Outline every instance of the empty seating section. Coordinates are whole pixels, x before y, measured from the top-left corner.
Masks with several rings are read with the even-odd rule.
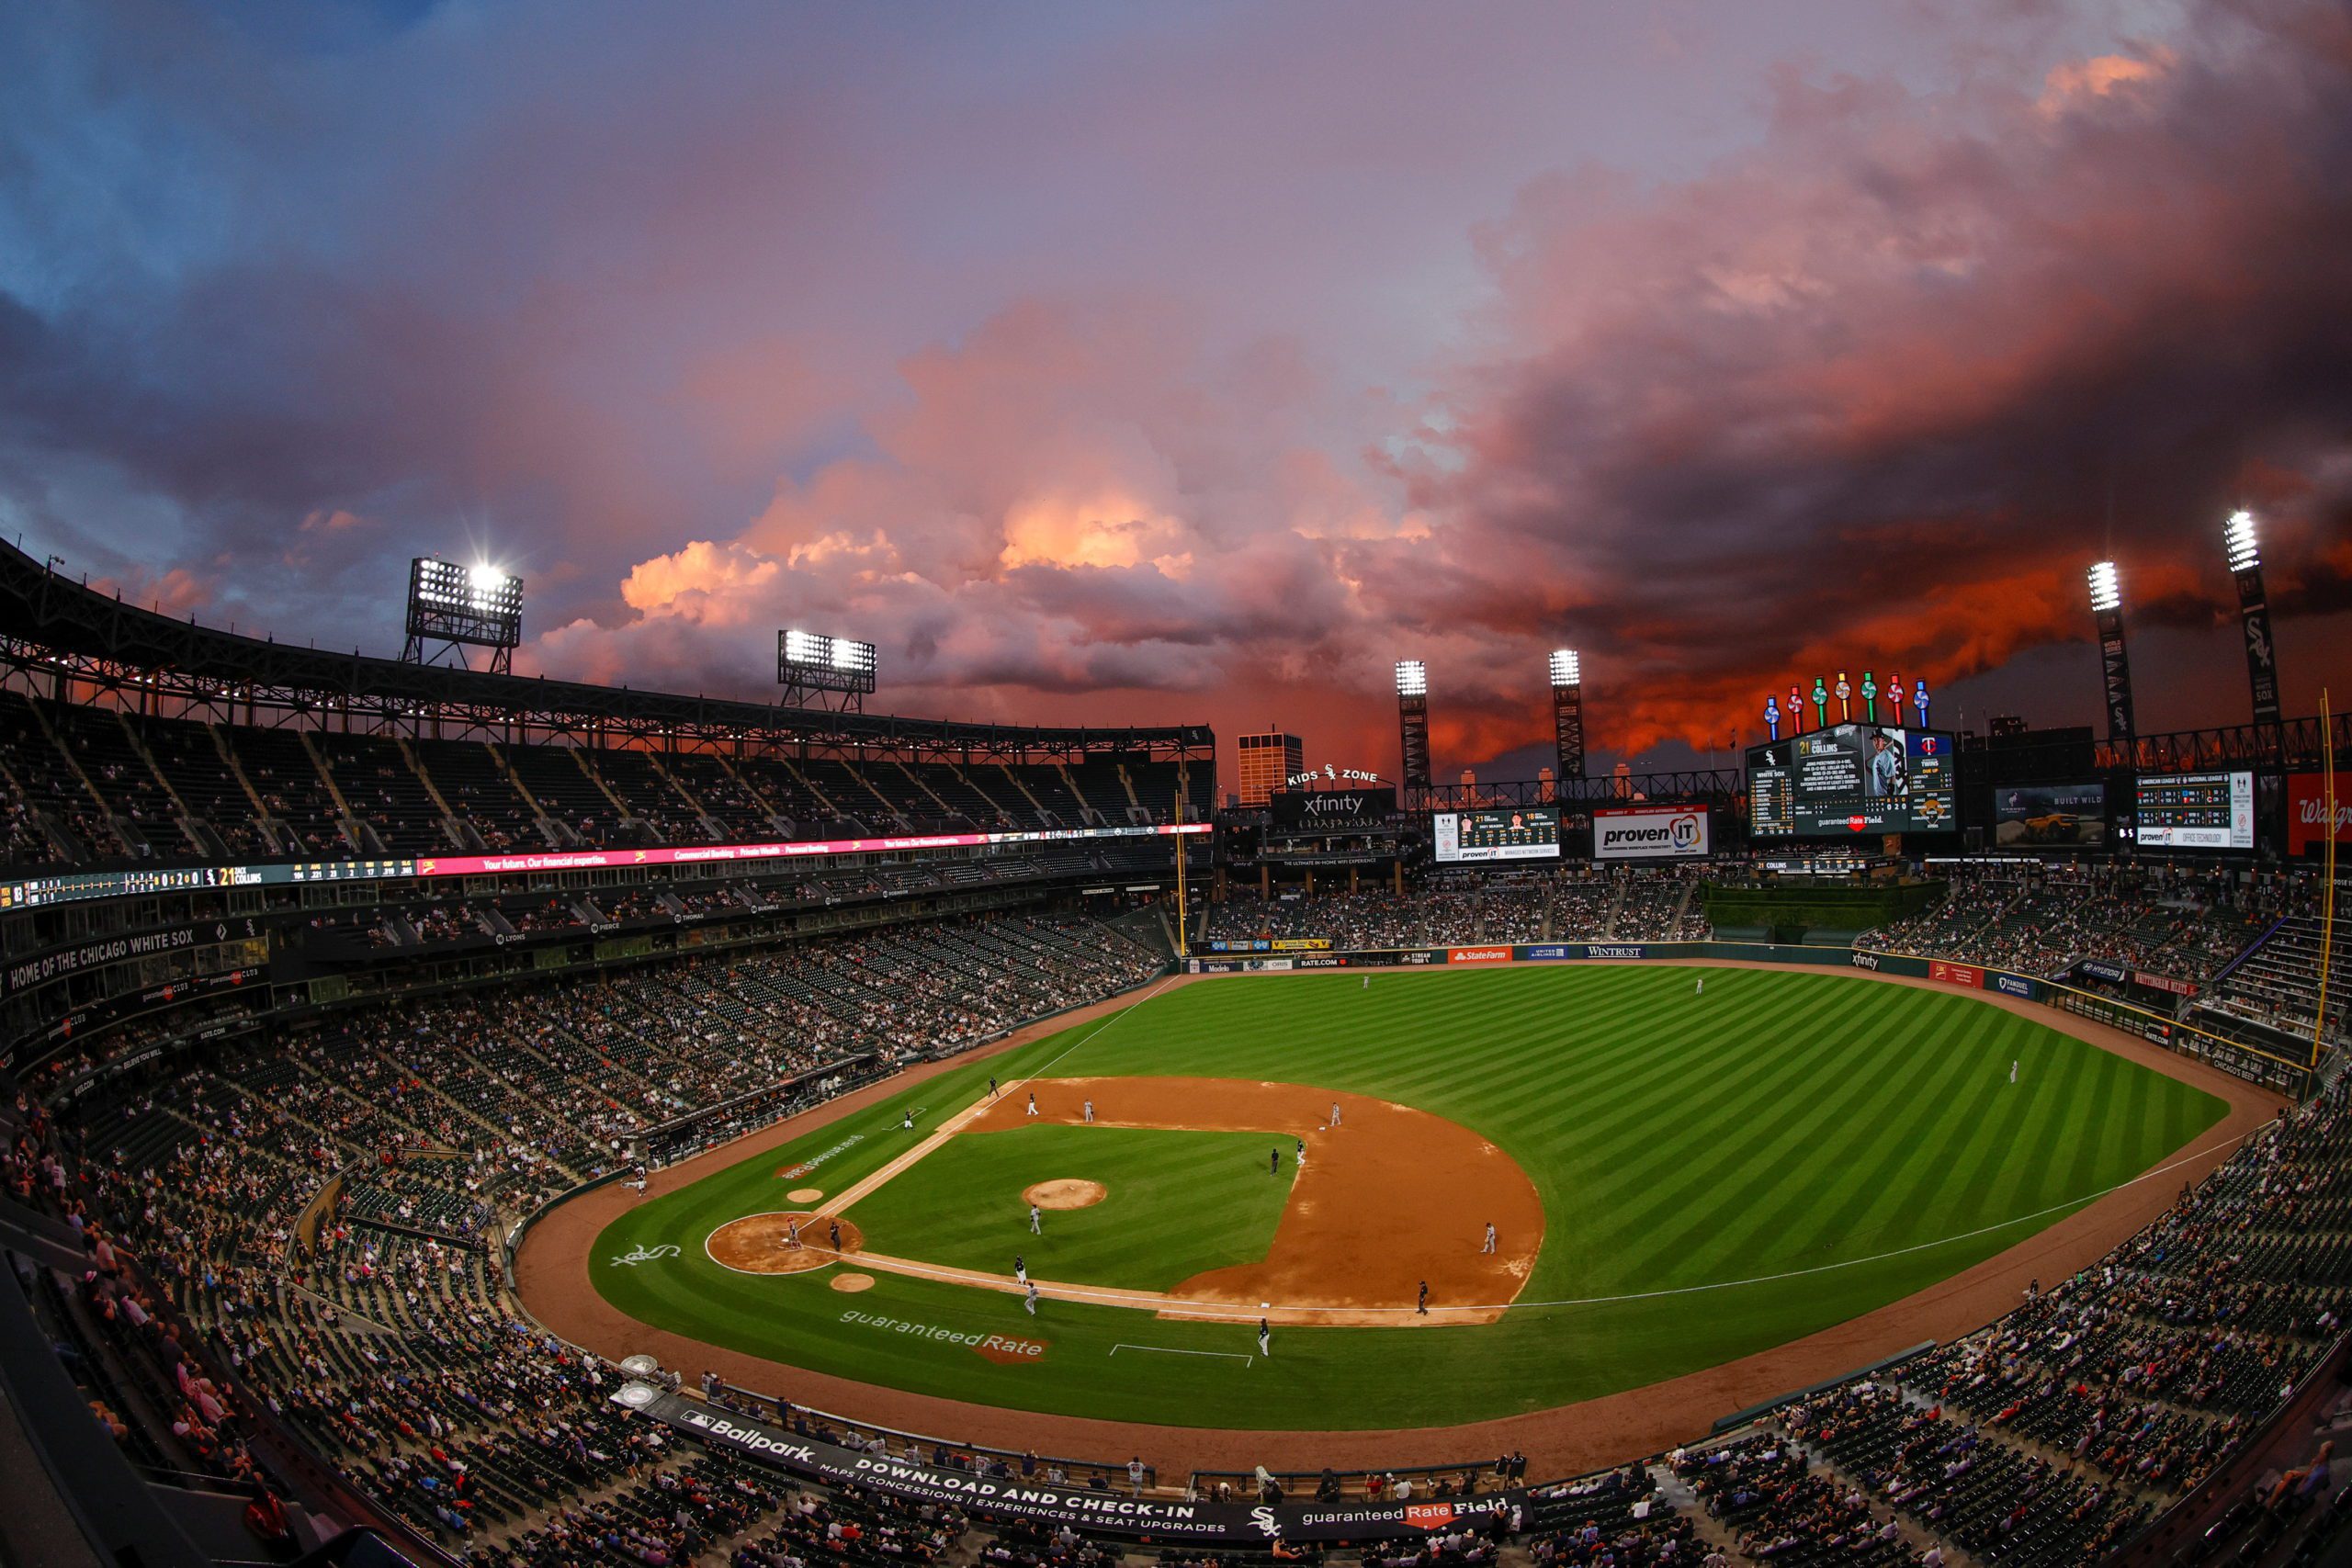
[[[733,760],[732,764],[741,778],[781,817],[791,824],[796,837],[807,838],[858,835],[863,825],[844,818],[828,797],[820,795],[793,765],[779,758],[746,757]]]
[[[753,792],[720,758],[706,754],[674,753],[663,759],[662,766],[692,799],[700,811],[718,826],[718,842],[762,842],[775,839],[780,830]]]
[[[228,729],[239,765],[262,803],[269,820],[282,827],[291,841],[280,844],[281,853],[321,859],[338,858],[357,852],[341,826],[341,813],[301,735],[291,730]]]
[[[623,832],[620,813],[595,778],[582,768],[574,748],[562,745],[517,745],[499,749],[526,791],[545,816],[560,825],[567,841],[592,844],[635,844],[653,841],[643,829]]]
[[[2233,970],[2208,1003],[2217,1010],[2308,1039],[2318,1023],[2322,923],[2313,913],[2293,913],[2281,919],[2274,931]],[[2346,1043],[2345,997],[2352,980],[2352,931],[2339,923],[2328,958],[2331,976],[2324,1038],[2340,1046]]]
[[[484,847],[491,852],[527,852],[550,848],[531,803],[519,793],[490,746],[478,741],[420,740],[410,743],[420,766],[456,816],[479,834]]]
[[[589,753],[589,761],[607,790],[619,800],[624,812],[650,830],[650,841],[682,844],[715,841],[701,821],[699,812],[662,771],[655,758],[649,752],[615,749]]]
[[[72,755],[81,772],[106,799],[118,831],[139,858],[185,859],[205,855],[206,849],[181,827],[172,799],[114,712],[73,705],[50,705],[45,709],[60,742]]]
[[[443,814],[394,739],[380,736],[322,733],[315,738],[319,752],[349,808],[370,828],[386,849],[397,854],[447,853],[456,848],[443,824]]]
[[[99,802],[41,727],[29,700],[11,692],[0,692],[0,761],[16,784],[10,792],[9,853],[30,862],[103,858],[122,853],[122,845]]]
[[[219,840],[222,850],[236,858],[259,858],[273,852],[255,818],[253,802],[222,753],[211,727],[185,721],[132,721],[158,773],[187,807]]]

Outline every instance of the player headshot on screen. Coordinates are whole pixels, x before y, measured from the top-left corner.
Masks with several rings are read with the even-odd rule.
[[[1866,794],[1872,798],[1897,798],[1907,795],[1907,773],[1902,745],[1884,730],[1873,730],[1871,737],[1871,750],[1866,775]]]

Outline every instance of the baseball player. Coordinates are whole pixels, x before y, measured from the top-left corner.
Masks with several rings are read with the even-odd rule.
[[[1694,995],[1703,995],[1703,975],[1697,978],[1694,988]]]
[[[1336,1129],[1341,1125],[1341,1111],[1340,1103],[1335,1101],[1330,1105],[1329,1127]]]
[[[1362,989],[1368,990],[1370,978],[1369,975],[1365,975],[1363,978],[1362,986]]]
[[[1306,1152],[1303,1138],[1295,1138],[1295,1165],[1298,1168],[1303,1169]]]
[[[1042,1235],[1041,1209],[1033,1201],[1029,1206],[1029,1224],[1033,1235]]]
[[[2014,1058],[2010,1069],[2008,1080],[2011,1085],[2015,1085],[2018,1081],[2018,1061]]]
[[[1417,1307],[1417,1314],[1428,1316],[1430,1290],[1427,1280],[1419,1281]]]
[[[1083,1103],[1083,1122],[1088,1124],[1091,1124],[1094,1121],[1094,1105],[1091,1099],[1086,1099]]]
[[[1270,1176],[1279,1176],[1280,1156],[1279,1147],[1270,1150]]]
[[[838,1253],[842,1250],[842,1234],[838,1220],[832,1220],[829,1226],[829,1237],[831,1249]]]
[[[1258,1327],[1258,1338],[1259,1353],[1262,1356],[1271,1358],[1270,1341],[1271,1336],[1269,1320],[1262,1317]]]
[[[1482,1248],[1483,1254],[1495,1254],[1498,1249],[1498,1235],[1496,1225],[1490,1221],[1485,1224],[1484,1243]]]
[[[797,1217],[787,1220],[787,1238],[786,1245],[788,1249],[800,1249],[803,1245],[800,1238],[800,1222]]]
[[[1015,1280],[1025,1286],[1029,1283],[1025,1264],[1025,1258],[1020,1254],[1016,1254],[1014,1264]]]
[[[1033,1316],[1036,1314],[1039,1297],[1036,1286],[1033,1280],[1027,1284],[1024,1299],[1024,1309]]]
[[[1028,1093],[1025,1115],[1033,1118],[1037,1116],[1041,1113],[1036,1104],[1035,1092]]]
[[[989,1091],[990,1100],[997,1098],[999,1091],[998,1079],[992,1075],[989,1080]]]
[[[904,1111],[902,1121],[902,1129],[912,1131],[914,1126],[912,1117],[911,1108]]]

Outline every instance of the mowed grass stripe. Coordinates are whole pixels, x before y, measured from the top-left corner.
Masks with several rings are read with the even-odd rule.
[[[994,1060],[998,1076],[1225,1076],[1302,1083],[1398,1100],[1460,1122],[1511,1154],[1545,1195],[1548,1227],[1527,1303],[1706,1285],[1699,1293],[1516,1310],[1492,1326],[1454,1330],[1281,1330],[1268,1378],[1216,1377],[1224,1361],[1107,1354],[1120,1341],[1250,1354],[1251,1325],[1166,1321],[1119,1309],[1051,1301],[1031,1320],[1016,1297],[881,1274],[865,1294],[844,1298],[820,1274],[777,1279],[727,1274],[699,1257],[702,1235],[734,1214],[784,1206],[775,1168],[858,1133],[865,1140],[809,1180],[831,1192],[912,1144],[896,1126],[899,1103],[922,1103],[932,1122],[984,1093],[989,1064],[948,1075],[628,1213],[597,1241],[600,1254],[676,1242],[685,1256],[633,1269],[597,1266],[594,1287],[623,1310],[685,1334],[854,1379],[1070,1415],[1207,1426],[1393,1427],[1538,1409],[1695,1371],[1842,1321],[1921,1288],[2033,1232],[2035,1222],[1970,1239],[1954,1234],[2056,1191],[2070,1198],[2133,1176],[2209,1127],[2222,1107],[2194,1089],[2101,1055],[2064,1055],[2080,1048],[1969,997],[1804,971],[1709,971],[1703,998],[1688,969],[1559,966],[1442,975],[1240,977],[1165,992],[1069,1054],[1073,1031]],[[1039,1361],[1011,1366],[860,1320],[871,1317],[1033,1336],[1051,1347]],[[1186,1244],[1156,1220],[1114,1239],[1145,1269]],[[2027,1137],[2049,1145],[2035,1168],[2013,1168],[2002,1152]],[[1193,1178],[1181,1164],[1152,1173],[1178,1206]],[[2010,1056],[2031,1070],[2005,1105]],[[1754,1283],[1801,1256],[1804,1277]]]

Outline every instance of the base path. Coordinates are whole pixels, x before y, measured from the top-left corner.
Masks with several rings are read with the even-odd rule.
[[[1662,1382],[1526,1416],[1403,1430],[1224,1430],[1076,1417],[975,1404],[808,1371],[647,1325],[604,1301],[592,1281],[592,1247],[604,1228],[629,1208],[834,1122],[943,1071],[1125,1010],[1144,990],[1038,1024],[984,1050],[879,1082],[653,1173],[645,1197],[618,1182],[585,1192],[551,1209],[527,1234],[514,1265],[521,1303],[551,1331],[613,1361],[640,1351],[690,1375],[707,1368],[732,1382],[865,1422],[1010,1450],[1116,1457],[1139,1452],[1167,1475],[1272,1463],[1285,1469],[1361,1469],[1463,1462],[1516,1449],[1529,1454],[1535,1475],[1562,1477],[1653,1455],[1702,1436],[1716,1417],[1847,1371],[1928,1338],[1953,1339],[2014,1307],[2030,1280],[2055,1280],[2090,1264],[2167,1208],[2182,1185],[2200,1179],[2283,1104],[2274,1093],[2086,1019],[1991,992],[1967,993],[2223,1098],[2231,1114],[2198,1139],[2199,1158],[2157,1179],[2122,1187],[1963,1272],[1902,1300],[1790,1343]],[[1172,985],[1308,981],[1321,973],[1183,977]],[[1928,980],[1833,970],[1871,982],[1951,992]],[[1416,984],[1447,969],[1382,971],[1379,984]],[[1776,967],[1709,959],[1679,967]]]
[[[1193,1275],[1164,1294],[1064,1289],[1046,1292],[1115,1304],[1153,1303],[1169,1317],[1255,1317],[1268,1302],[1273,1322],[1305,1325],[1454,1326],[1495,1321],[1526,1284],[1543,1240],[1545,1213],[1534,1183],[1508,1154],[1464,1126],[1414,1107],[1312,1086],[1256,1080],[1170,1077],[1029,1078],[1020,1100],[1006,1095],[962,1124],[964,1135],[989,1135],[1038,1124],[1081,1125],[1091,1100],[1095,1127],[1267,1134],[1269,1155],[1295,1172],[1292,1191],[1264,1259]],[[1482,1310],[1418,1314],[1419,1286],[1427,1281],[1433,1304],[1478,1303]],[[1482,1250],[1487,1222],[1498,1227],[1497,1251]],[[1039,1114],[1027,1114],[1031,1091]]]

